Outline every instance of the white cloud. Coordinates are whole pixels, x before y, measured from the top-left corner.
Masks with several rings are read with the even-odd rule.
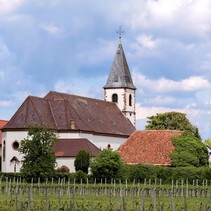
[[[145,119],[143,120],[147,119],[147,117],[154,115],[156,115],[158,113],[162,113],[170,111],[173,111],[173,109],[168,107],[154,107],[156,106],[149,107],[141,106],[140,104],[136,104],[136,111],[137,117],[135,118],[140,119]]]
[[[12,106],[12,102],[10,101],[0,101],[0,107],[11,107]]]
[[[60,27],[53,23],[49,23],[51,24],[42,24],[41,27],[42,29],[51,35],[55,36],[59,36],[63,35],[64,31],[65,30],[61,27]]]
[[[87,90],[85,89],[83,85],[80,85],[80,82],[75,82],[68,80],[59,80],[55,83],[54,88],[55,90],[59,92],[69,93],[71,94],[84,96],[88,96],[88,92],[87,94],[88,88],[87,86]]]
[[[73,87],[70,82],[62,80],[59,80],[55,83],[54,88],[55,90],[61,92],[67,93],[71,93],[73,89]]]
[[[201,62],[200,69],[203,70],[209,70],[210,72],[211,68],[211,53],[210,52],[206,55],[205,56],[205,57],[203,61]]]
[[[159,106],[158,107],[154,106],[150,107],[146,107],[139,104],[137,104],[136,107],[137,119],[140,120],[140,119],[145,120],[147,119],[147,117],[161,113],[170,112],[172,111],[179,112],[187,114],[187,117],[193,120],[195,120],[200,116],[206,114],[210,114],[209,111],[204,111],[199,109],[201,108],[194,108],[190,105],[185,106],[187,107],[181,108],[175,108]]]
[[[161,93],[166,93],[180,91],[185,91],[185,92],[202,90],[211,88],[211,85],[208,80],[201,76],[191,76],[188,78],[178,81],[176,81],[164,78],[160,78],[156,80],[152,80],[143,75],[139,73],[135,73],[134,76],[135,83],[140,89],[153,90],[154,92]]]
[[[195,97],[196,95],[197,100],[201,101],[202,102],[206,105],[211,105],[211,97],[210,90],[204,90],[196,92]]]
[[[130,3],[128,1],[128,6],[133,13],[128,18],[129,26],[132,26],[133,30],[142,29],[155,30],[159,29],[159,32],[163,34],[171,34],[171,36],[176,37],[180,36],[181,34],[196,37],[194,36],[206,39],[209,37],[209,32],[211,28],[210,22],[211,20],[211,14],[209,9],[211,6],[211,0],[177,0],[173,1],[165,0],[152,0],[146,1],[136,1],[136,3],[129,5]]]
[[[141,35],[137,37],[137,39],[138,43],[146,48],[147,48],[151,49],[155,47],[156,43],[152,38],[152,36],[146,35]]]
[[[14,11],[16,9],[22,4],[24,0],[0,0],[0,14],[4,14]]]
[[[84,50],[77,55],[77,57],[79,60],[80,64],[84,64],[88,65],[93,64],[97,64],[101,63],[109,58],[110,58],[114,57],[116,44],[110,41],[99,39],[96,43],[97,48],[93,48],[93,46],[84,46]]]
[[[4,79],[5,77],[5,75],[3,71],[0,71],[0,79]]]
[[[0,59],[1,65],[2,67],[2,63],[3,61],[7,63],[11,63],[11,61],[15,58],[14,54],[10,51],[7,45],[0,39]]]
[[[169,96],[156,96],[152,98],[149,98],[145,101],[148,103],[152,105],[152,104],[157,105],[171,105],[177,102],[177,99],[173,97]]]

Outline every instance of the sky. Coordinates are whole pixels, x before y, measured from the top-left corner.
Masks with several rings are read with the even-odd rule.
[[[192,124],[197,126],[203,139],[211,138],[211,12],[211,0],[176,0],[172,1],[166,0],[107,0],[103,1],[89,0],[0,0],[0,119],[9,120],[20,106],[28,95],[44,97],[51,90],[90,97],[99,99],[103,99],[103,88],[105,84],[114,58],[118,43],[118,36],[117,31],[120,25],[123,31],[122,42],[134,83],[137,88],[136,93],[137,129],[145,129],[147,117],[169,111],[176,111],[185,113]]]

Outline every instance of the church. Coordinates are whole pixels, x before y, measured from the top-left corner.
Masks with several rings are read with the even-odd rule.
[[[57,167],[64,165],[68,167],[71,173],[75,171],[74,164],[75,157],[80,150],[85,150],[89,152],[92,157],[97,156],[101,149],[109,147],[116,150],[120,147],[135,130],[136,120],[136,112],[135,107],[136,99],[135,94],[136,88],[133,82],[122,45],[120,37],[113,63],[106,83],[104,87],[104,100],[90,98],[52,91],[48,92],[45,97],[28,96],[7,124],[1,129],[2,133],[2,172],[20,172],[22,156],[18,150],[23,139],[27,137],[28,127],[37,124],[47,127],[57,135],[58,140],[53,149],[56,156]]]

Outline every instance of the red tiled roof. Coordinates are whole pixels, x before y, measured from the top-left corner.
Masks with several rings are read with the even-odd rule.
[[[98,148],[87,139],[59,139],[55,144],[53,148],[54,153],[55,151],[56,157],[76,157],[76,156],[80,150],[84,150],[88,152],[89,153],[91,157],[95,157],[100,153],[100,149]]]
[[[5,120],[0,120],[0,129],[2,128],[3,127],[9,122]],[[0,132],[0,146],[2,143],[2,134],[1,129]]]
[[[27,129],[31,125],[37,124],[44,125],[52,129],[60,131],[83,131],[95,133],[100,134],[123,136],[127,137],[134,132],[135,129],[129,120],[124,116],[115,103],[89,98],[79,96],[56,92],[51,91],[43,98],[29,96],[23,103],[17,111],[3,130],[14,130]],[[71,129],[70,124],[73,120],[76,129]]]
[[[170,166],[171,164],[170,154],[174,151],[174,147],[171,141],[172,137],[176,137],[182,134],[182,131],[164,130],[145,130],[143,131],[136,131],[129,137],[125,143],[120,146],[119,151],[122,158],[125,163],[130,164],[142,164],[157,165]]]

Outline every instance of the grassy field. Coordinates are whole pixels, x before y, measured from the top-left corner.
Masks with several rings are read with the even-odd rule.
[[[80,184],[62,181],[56,183],[33,183],[29,184],[12,181],[5,182],[1,182],[0,187],[0,211],[10,211],[18,210],[22,211],[27,210],[35,211],[40,210],[47,210],[57,211],[61,210],[68,211],[84,211],[82,210],[93,211],[97,210],[106,211],[116,210],[129,211],[168,210],[176,210],[211,211],[211,188],[207,185],[201,186],[194,182],[194,186],[184,182],[172,184],[172,185],[143,184],[135,183],[131,184],[123,183],[125,184],[113,182],[109,184],[98,184],[80,183]]]

